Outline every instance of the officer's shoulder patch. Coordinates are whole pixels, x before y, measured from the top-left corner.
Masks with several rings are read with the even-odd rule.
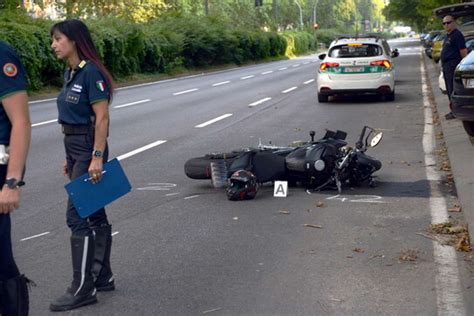
[[[88,63],[84,60],[83,60],[79,63],[78,67],[81,69],[85,67],[84,66]]]
[[[105,91],[106,86],[103,80],[98,80],[100,81],[96,81],[96,85],[97,89],[103,92],[104,91]]]
[[[16,65],[12,63],[6,63],[3,67],[3,71],[6,76],[9,77],[13,77],[17,75],[18,69]]]

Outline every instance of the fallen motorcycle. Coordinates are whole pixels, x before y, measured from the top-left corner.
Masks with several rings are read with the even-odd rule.
[[[369,156],[365,153],[369,147],[374,147],[380,143],[383,134],[375,129],[364,125],[358,140],[353,148],[347,146],[346,138],[347,132],[327,130],[323,138],[314,141],[315,131],[310,132],[311,140],[307,142],[302,142],[286,147],[282,147],[260,144],[255,148],[245,148],[227,153],[213,153],[200,157],[190,159],[185,164],[184,169],[187,176],[193,179],[210,179],[215,187],[225,187],[227,179],[235,172],[239,170],[246,170],[252,172],[257,178],[260,183],[279,180],[287,181],[292,185],[300,183],[308,188],[319,190],[330,188],[337,188],[340,193],[344,184],[348,183],[352,185],[360,185],[366,181],[371,186],[375,186],[373,173],[381,169],[382,165],[380,161]]]

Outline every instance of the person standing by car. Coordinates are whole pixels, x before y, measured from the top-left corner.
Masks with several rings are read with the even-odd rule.
[[[463,34],[458,30],[457,25],[452,15],[447,15],[443,18],[442,23],[447,35],[444,41],[440,59],[441,58],[443,74],[445,80],[448,97],[450,101],[449,105],[450,111],[445,117],[448,120],[456,118],[451,111],[452,105],[451,102],[451,95],[453,91],[453,85],[454,73],[457,66],[467,54],[467,51]]]
[[[107,139],[109,128],[109,112],[108,108],[113,92],[113,79],[101,61],[87,27],[82,21],[73,19],[57,23],[51,28],[52,48],[57,57],[67,62],[64,86],[57,99],[58,113],[58,121],[62,126],[66,156],[64,167],[64,173],[71,181],[88,172],[93,183],[100,181],[102,177],[103,163],[107,161],[108,153]],[[96,291],[110,291],[115,289],[114,279],[110,265],[111,242],[112,244],[111,229],[104,207],[87,218],[81,218],[69,198],[66,213],[68,227],[72,233],[70,240],[72,253],[73,277],[71,285],[64,294],[50,304],[50,310],[55,311],[69,310],[97,302]]]
[[[0,191],[0,315],[28,315],[29,304],[28,289],[27,285],[30,281],[20,273],[13,257],[11,239],[11,224],[10,213],[19,207],[21,191],[20,187],[24,185],[23,177],[25,172],[25,165],[31,137],[31,125],[28,107],[27,84],[26,74],[18,56],[12,47],[0,41]]]

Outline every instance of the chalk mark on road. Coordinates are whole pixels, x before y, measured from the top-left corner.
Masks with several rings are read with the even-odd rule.
[[[36,238],[47,235],[48,234],[50,234],[50,232],[46,232],[32,236],[21,239],[20,241],[24,241]]]

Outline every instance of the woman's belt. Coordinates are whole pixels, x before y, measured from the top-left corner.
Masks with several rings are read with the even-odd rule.
[[[88,134],[94,129],[93,125],[74,125],[62,124],[62,130],[63,134],[68,135],[79,135]]]

